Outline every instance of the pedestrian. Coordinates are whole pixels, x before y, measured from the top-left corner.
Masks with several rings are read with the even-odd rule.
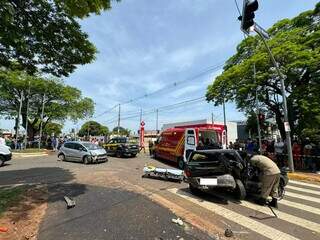
[[[312,149],[313,149],[310,139],[307,137],[305,140],[305,144],[303,149],[303,153],[305,168],[309,170],[313,171],[314,168],[312,158]]]
[[[233,145],[233,149],[236,150],[240,150],[240,144],[238,139],[236,139]]]
[[[292,149],[294,164],[297,167],[295,168],[301,169],[303,164],[302,163],[301,159],[302,149],[301,144],[297,141],[299,140],[295,140],[293,143]]]
[[[274,143],[274,152],[276,157],[277,163],[279,167],[283,167],[284,165],[284,143],[280,137],[278,137],[276,143]]]
[[[151,157],[153,154],[154,149],[153,148],[154,145],[152,140],[149,140],[149,153]]]
[[[51,146],[53,151],[56,151],[56,143],[57,145],[56,140],[55,136],[52,136],[51,139]]]
[[[234,149],[234,145],[230,140],[229,145],[229,149]]]
[[[252,155],[254,152],[254,145],[253,141],[251,141],[250,137],[247,142],[246,149],[247,153],[250,155]]]
[[[259,181],[260,181],[262,185],[261,188],[261,192],[258,199],[257,198],[256,202],[261,205],[265,205],[267,203],[267,199],[270,195],[272,197],[272,201],[270,202],[270,206],[277,208],[278,207],[277,202],[278,193],[278,189],[280,181],[280,170],[276,164],[269,158],[265,156],[261,155],[254,155],[250,160],[251,165],[258,168],[260,171]]]

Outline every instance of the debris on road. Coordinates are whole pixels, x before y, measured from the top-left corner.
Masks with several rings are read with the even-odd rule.
[[[175,219],[172,219],[172,222],[177,224],[181,226],[184,224],[182,220],[179,218]]]
[[[225,231],[225,236],[228,237],[233,237],[233,235],[234,235],[232,230],[229,228],[228,227]]]
[[[143,169],[144,175],[141,177],[158,178],[163,179],[169,181],[177,181],[181,183],[184,179],[184,174],[182,170],[174,169],[159,168],[151,165],[145,165],[145,166]]]
[[[67,204],[67,209],[69,209],[75,207],[75,201],[70,198],[66,196],[64,196],[64,198]]]

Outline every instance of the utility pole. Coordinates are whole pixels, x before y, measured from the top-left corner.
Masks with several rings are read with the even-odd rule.
[[[17,149],[18,137],[19,133],[20,121],[20,117],[22,108],[23,94],[23,90],[20,95],[19,108],[17,119],[16,130],[16,140],[15,149]]]
[[[156,111],[156,131],[158,135],[158,114],[159,112],[157,108]]]
[[[121,106],[119,103],[118,108],[118,124],[117,133],[119,137],[120,131],[120,124],[121,112],[120,114],[121,110]]]
[[[25,132],[26,130],[25,140],[24,140],[27,147],[28,139],[28,121],[29,107],[30,91],[30,80],[28,83],[28,96],[27,100],[26,113],[26,121]]]
[[[225,137],[225,141],[226,147],[225,145],[226,149],[228,145],[227,133],[228,131],[227,129],[226,116],[225,101],[225,97],[223,97],[223,108],[224,124]]]
[[[214,123],[214,114],[213,113],[211,114],[212,126]]]
[[[275,68],[280,79],[282,95],[283,100],[284,120],[284,126],[286,134],[286,142],[288,155],[288,159],[289,167],[291,172],[294,172],[294,167],[292,151],[291,140],[290,128],[288,116],[287,101],[285,87],[284,82],[284,78],[274,57],[265,39],[265,35],[258,30],[258,28],[254,28],[257,33],[261,38],[267,50],[271,60]]]
[[[260,124],[259,113],[259,107],[258,103],[259,105],[258,98],[258,86],[256,89],[256,111],[257,127],[258,134],[259,146],[259,151],[260,155],[262,151],[261,146],[262,148],[261,132]],[[254,76],[253,74],[254,78],[254,82],[256,83],[256,69],[255,62],[253,66]]]
[[[39,143],[38,147],[40,150],[41,146],[42,134],[42,129],[44,116],[44,112],[45,98],[45,94],[43,94],[42,108],[41,115],[40,130],[39,139]]]
[[[140,108],[140,118],[139,127],[142,121],[142,108]]]

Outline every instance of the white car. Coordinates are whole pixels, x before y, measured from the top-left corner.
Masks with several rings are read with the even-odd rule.
[[[5,162],[11,160],[12,156],[11,148],[5,145],[1,144],[0,147],[0,167],[3,166]]]

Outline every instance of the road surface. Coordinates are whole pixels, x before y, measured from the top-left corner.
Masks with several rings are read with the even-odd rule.
[[[79,163],[59,162],[54,155],[15,159],[8,165],[0,169],[0,185],[23,183],[48,184],[50,194],[48,211],[40,229],[40,239],[211,239],[222,237],[225,229],[230,228],[234,231],[235,238],[252,240],[265,239],[320,239],[320,186],[291,180],[286,190],[286,198],[279,202],[278,218],[275,218],[269,208],[259,206],[249,201],[236,201],[232,195],[220,192],[198,196],[193,196],[185,183],[177,183],[145,178],[141,178],[143,166],[147,163],[163,167],[175,167],[164,162],[160,162],[142,154],[135,158],[117,158],[109,157],[109,162],[95,165],[84,165]],[[64,194],[73,197],[77,204],[74,209],[66,210],[65,205],[62,199]],[[171,223],[171,219],[178,215],[186,221],[186,227],[180,227]]]

